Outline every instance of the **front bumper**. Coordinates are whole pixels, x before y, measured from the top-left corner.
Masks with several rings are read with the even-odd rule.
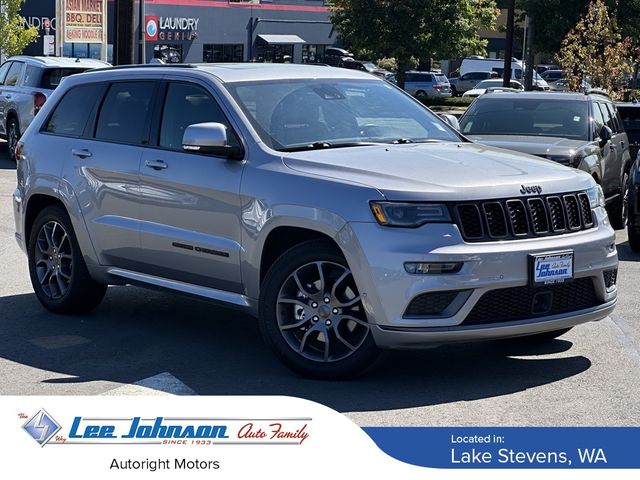
[[[603,272],[616,269],[618,264],[614,230],[609,226],[604,208],[594,209],[597,227],[584,231],[556,236],[518,240],[472,243],[465,243],[454,224],[432,224],[416,229],[387,228],[374,223],[349,223],[338,236],[363,298],[363,303],[377,344],[384,347],[463,341],[524,335],[569,327],[580,323],[602,319],[609,314],[615,305],[617,290],[615,286],[606,287]],[[467,326],[464,322],[482,296],[490,290],[528,286],[530,273],[529,258],[531,254],[553,253],[568,250],[574,251],[574,279],[592,278],[597,303],[594,307],[551,316],[536,316],[532,314],[531,318]],[[405,315],[407,308],[413,299],[425,292],[464,291],[459,297],[459,304],[439,315],[425,316]],[[462,262],[464,267],[457,273],[417,275],[408,274],[404,268],[404,262]]]

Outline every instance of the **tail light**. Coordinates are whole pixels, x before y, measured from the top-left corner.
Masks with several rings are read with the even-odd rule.
[[[444,86],[440,85],[433,85],[432,89],[439,91],[444,89]]]
[[[19,141],[16,146],[15,151],[15,158],[16,160],[20,160],[24,144],[22,144],[24,143]]]
[[[34,115],[38,113],[44,104],[46,100],[46,96],[42,93],[41,92],[37,92],[33,94],[33,99],[34,105],[33,109],[34,111]]]

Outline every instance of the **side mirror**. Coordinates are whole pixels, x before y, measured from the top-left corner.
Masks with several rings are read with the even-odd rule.
[[[232,159],[238,159],[242,158],[242,149],[228,144],[227,131],[226,127],[222,124],[213,122],[208,122],[189,125],[184,131],[182,144],[185,151],[196,152],[223,156]]]
[[[439,114],[440,119],[457,131],[461,130],[460,129],[460,126],[458,120],[454,115],[450,114]]]
[[[599,135],[599,144],[600,148],[602,148],[610,141],[611,141],[613,134],[612,129],[605,125],[603,125],[600,130]]]

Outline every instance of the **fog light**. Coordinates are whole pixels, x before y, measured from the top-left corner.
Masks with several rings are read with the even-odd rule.
[[[406,262],[404,265],[405,271],[410,274],[435,274],[456,273],[461,270],[463,263],[461,262],[410,262]]]

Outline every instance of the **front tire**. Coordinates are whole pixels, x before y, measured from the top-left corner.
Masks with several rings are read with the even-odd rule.
[[[329,242],[320,240],[311,240],[293,247],[276,260],[263,281],[260,297],[260,327],[265,341],[288,368],[304,376],[324,379],[347,378],[363,373],[376,363],[381,353],[374,341],[361,298],[349,267],[339,250]]]
[[[629,172],[624,172],[622,180],[622,193],[620,199],[616,201],[610,210],[609,215],[611,225],[616,230],[621,230],[625,228],[627,222],[628,214],[629,179]]]
[[[88,312],[97,307],[105,295],[107,286],[97,283],[90,277],[68,215],[64,209],[58,206],[51,206],[42,210],[38,215],[31,229],[28,246],[29,272],[34,291],[41,304],[47,309],[55,313],[71,314]]]

